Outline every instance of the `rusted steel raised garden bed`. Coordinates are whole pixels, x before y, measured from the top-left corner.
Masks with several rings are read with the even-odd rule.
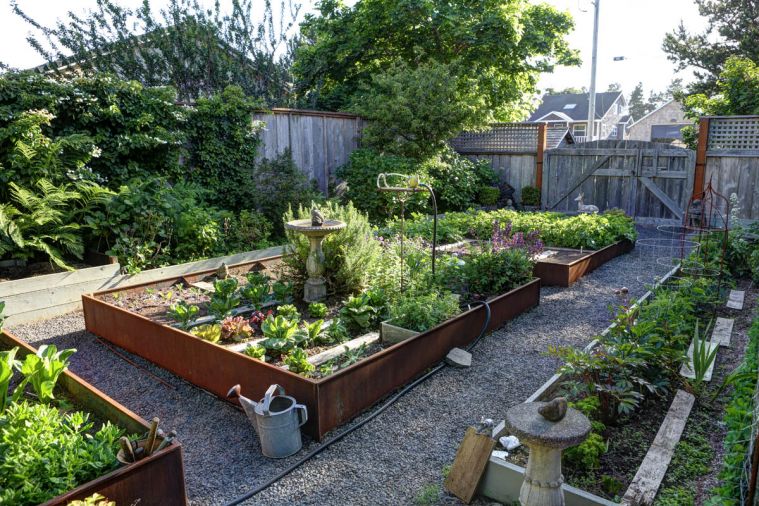
[[[187,505],[183,462],[181,446],[175,442],[148,457],[130,465],[121,467],[46,502],[43,506],[65,505],[74,500],[81,500],[98,493],[121,505],[139,504],[143,506],[174,505]],[[64,371],[58,381],[57,388],[63,389],[67,397],[76,403],[78,408],[97,416],[100,420],[109,421],[131,433],[142,434],[150,430],[147,422],[70,371]],[[0,332],[0,349],[19,347],[19,357],[37,352],[33,347],[8,332]]]
[[[468,344],[478,335],[485,321],[485,307],[477,306],[415,337],[389,347],[329,376],[319,379],[307,378],[198,338],[179,329],[162,324],[103,301],[103,295],[126,290],[116,289],[83,296],[84,313],[87,330],[178,375],[224,399],[230,387],[238,383],[250,398],[261,397],[269,385],[276,383],[308,408],[308,421],[303,428],[306,433],[319,440],[329,431],[352,418],[444,358],[451,348]],[[536,279],[524,285],[490,300],[491,317],[487,330],[491,331],[539,303],[540,281]],[[171,278],[157,282],[129,287],[126,291],[168,287],[182,281],[201,279],[214,271],[205,271],[181,278]],[[278,261],[278,256],[254,262],[260,266],[267,267]],[[240,264],[229,268],[231,272],[251,264]]]
[[[567,287],[607,262],[618,256],[632,251],[634,243],[626,239],[597,250],[588,250],[582,251],[574,249],[546,247],[546,251],[556,251],[557,255],[538,260],[533,272],[536,277],[540,278],[543,285],[551,285]]]

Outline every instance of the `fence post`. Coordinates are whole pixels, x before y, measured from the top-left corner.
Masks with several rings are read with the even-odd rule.
[[[547,142],[547,123],[540,123],[538,126],[536,160],[536,187],[542,191],[543,169],[544,150]]]
[[[699,122],[699,127],[695,167],[693,185],[692,197],[695,198],[701,195],[704,190],[704,186],[706,162],[706,157],[708,144],[709,128],[710,119],[702,117]]]

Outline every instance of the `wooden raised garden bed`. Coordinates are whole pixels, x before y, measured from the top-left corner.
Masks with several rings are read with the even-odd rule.
[[[43,506],[65,505],[74,500],[81,500],[98,493],[120,505],[140,504],[145,506],[156,505],[185,505],[187,502],[182,454],[182,447],[175,441],[165,448],[135,463],[117,468],[109,473],[82,485],[66,493],[47,501]],[[67,397],[76,403],[78,407],[97,416],[100,420],[109,421],[131,433],[142,435],[150,429],[147,422],[70,371],[64,371],[59,379],[57,387],[63,389]],[[0,332],[0,349],[19,347],[19,357],[35,353],[36,349],[8,332]]]
[[[284,369],[201,339],[183,331],[118,307],[103,300],[103,296],[116,292],[166,288],[181,282],[190,283],[210,275],[214,271],[204,271],[177,278],[171,278],[118,290],[110,290],[83,296],[84,313],[87,330],[172,372],[198,386],[224,399],[231,386],[240,383],[244,395],[256,399],[261,398],[268,386],[275,383],[280,385],[308,409],[308,421],[302,430],[319,441],[328,431],[341,425],[444,358],[451,348],[466,346],[478,335],[485,321],[486,311],[483,306],[477,306],[419,335],[386,348],[328,376],[318,379],[307,378]],[[490,300],[491,317],[487,330],[491,331],[539,303],[540,281],[536,279],[524,285]],[[270,269],[282,257],[271,257],[256,262],[231,266],[229,271],[250,269],[256,266]]]
[[[550,256],[539,259],[533,271],[534,276],[540,278],[543,285],[552,285],[568,287],[582,277],[588,274],[597,268],[616,257],[629,252],[634,248],[634,242],[625,239],[598,250],[581,250],[562,248],[546,247],[545,252],[554,252]]]

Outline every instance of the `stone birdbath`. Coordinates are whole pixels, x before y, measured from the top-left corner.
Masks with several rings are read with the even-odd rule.
[[[309,277],[304,286],[304,301],[309,302],[319,301],[326,297],[326,282],[323,276],[325,256],[322,247],[323,238],[346,227],[346,223],[338,220],[325,220],[315,208],[312,212],[312,218],[290,221],[285,224],[285,228],[301,233],[309,239],[310,249],[306,264]]]
[[[591,429],[591,424],[587,417],[577,410],[567,407],[565,398],[557,398],[550,402],[533,402],[521,404],[510,408],[506,414],[506,424],[514,435],[529,447],[530,451],[524,479],[520,491],[519,502],[524,506],[561,506],[565,505],[562,485],[561,460],[562,450],[580,443],[586,439]]]

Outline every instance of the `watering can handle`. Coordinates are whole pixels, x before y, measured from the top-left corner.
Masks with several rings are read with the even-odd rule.
[[[297,404],[293,407],[297,410],[298,414],[300,420],[299,425],[300,426],[304,425],[307,422],[308,418],[307,409],[305,405],[299,404]]]
[[[271,401],[275,391],[277,389],[280,395],[284,395],[285,393],[284,388],[277,384],[272,384],[267,390],[265,394],[264,400],[263,411],[266,416],[270,415],[270,409],[269,411]]]

